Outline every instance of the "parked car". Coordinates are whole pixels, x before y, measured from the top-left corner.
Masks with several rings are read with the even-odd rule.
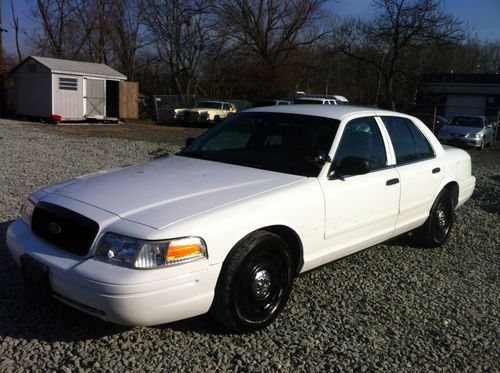
[[[443,143],[457,145],[471,146],[482,150],[485,145],[494,145],[494,129],[492,124],[486,124],[485,116],[477,116],[461,115],[459,116],[455,116],[447,125],[443,126],[438,135],[439,140]]]
[[[255,101],[252,107],[275,106],[288,105],[291,105],[291,102],[286,100],[274,100],[262,99],[264,100],[259,100]]]
[[[220,322],[232,330],[249,331],[264,327],[276,318],[287,302],[296,275],[410,231],[416,242],[431,247],[442,246],[451,232],[454,211],[470,198],[475,186],[470,157],[465,151],[452,147],[444,149],[424,124],[416,118],[395,112],[342,106],[322,106],[292,105],[251,109],[235,114],[203,134],[177,155],[143,164],[81,176],[31,193],[20,216],[7,230],[7,245],[14,260],[21,267],[24,278],[37,286],[40,292],[50,295],[76,308],[105,320],[131,325],[149,325],[169,322],[210,312]]]
[[[346,105],[350,103],[347,98],[343,96],[337,95],[308,94],[300,91],[295,94],[294,104],[312,104],[335,105]]]
[[[294,100],[294,104],[310,104],[333,105],[342,105],[349,104],[349,101],[345,97],[336,95],[332,95],[327,97],[322,97],[315,95],[298,95]]]
[[[430,113],[411,113],[410,115],[414,116],[421,120],[435,135],[437,135],[442,127],[448,123],[447,119],[439,115],[434,116],[434,114]]]
[[[189,122],[217,122],[236,112],[237,110],[235,105],[229,102],[215,101],[201,101],[193,108],[179,108],[174,110],[174,119]]]

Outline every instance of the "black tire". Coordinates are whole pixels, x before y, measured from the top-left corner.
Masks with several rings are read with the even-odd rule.
[[[428,218],[424,224],[413,232],[413,237],[416,242],[426,247],[438,247],[445,243],[453,225],[454,204],[450,193],[447,189],[443,189],[437,197],[432,207]]]
[[[228,255],[224,263],[216,286],[214,300],[211,308],[211,312],[214,318],[229,329],[240,332],[254,331],[263,328],[272,322],[278,315],[286,304],[292,287],[294,274],[293,269],[293,260],[286,242],[277,235],[266,231],[256,231],[239,242]]]
[[[215,115],[214,118],[214,123],[218,123],[221,119],[219,115]]]

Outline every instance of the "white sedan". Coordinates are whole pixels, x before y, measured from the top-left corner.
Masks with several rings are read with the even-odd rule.
[[[169,322],[209,312],[228,328],[239,331],[257,330],[272,322],[284,307],[297,274],[408,232],[422,245],[435,247],[444,243],[451,230],[454,210],[470,198],[475,186],[469,154],[459,149],[443,148],[428,128],[416,118],[395,112],[344,106],[298,105],[250,109],[232,116],[193,141],[179,154],[140,165],[100,172],[59,183],[31,194],[19,218],[7,230],[7,244],[24,277],[43,293],[105,320],[131,325],[149,325]]]

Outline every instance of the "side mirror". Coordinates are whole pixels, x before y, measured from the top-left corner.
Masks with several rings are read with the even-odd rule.
[[[366,174],[370,171],[370,163],[368,159],[360,157],[353,156],[349,156],[344,158],[338,168],[330,171],[328,175],[329,179],[340,178],[344,176],[352,176]]]
[[[195,141],[197,139],[194,137],[188,137],[185,142],[185,147],[187,147]]]
[[[493,125],[492,124],[488,124],[487,123],[486,128],[493,128]]]
[[[331,162],[331,159],[328,154],[324,153],[325,152],[321,152],[314,158],[314,162],[322,166],[327,162]]]

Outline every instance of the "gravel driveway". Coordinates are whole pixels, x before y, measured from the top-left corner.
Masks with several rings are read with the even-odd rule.
[[[406,239],[374,247],[297,277],[289,303],[282,315],[267,329],[253,334],[237,335],[223,330],[207,315],[161,326],[128,328],[104,322],[52,300],[43,300],[23,281],[19,271],[9,256],[5,241],[6,227],[17,217],[19,209],[29,192],[60,180],[101,169],[145,161],[178,149],[170,144],[101,137],[89,137],[52,133],[30,125],[0,120],[0,289],[0,371],[141,371],[145,370],[172,371],[276,370],[289,371],[350,371],[383,370],[394,371],[463,370],[498,371],[500,359],[500,279],[500,147],[483,151],[470,151],[478,184],[472,199],[458,211],[450,240],[440,249],[425,249],[414,246]]]

